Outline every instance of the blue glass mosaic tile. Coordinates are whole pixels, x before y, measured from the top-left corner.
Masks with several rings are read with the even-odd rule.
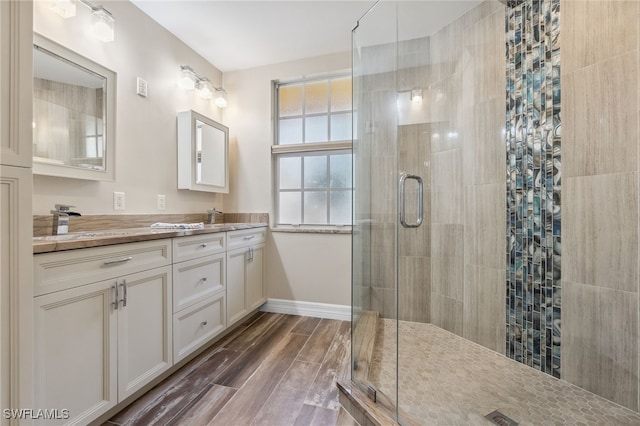
[[[560,31],[560,0],[508,0],[505,25],[506,33],[506,81],[507,215],[507,278],[506,351],[508,357],[560,378],[561,309],[561,137],[560,104],[561,100],[559,35]]]

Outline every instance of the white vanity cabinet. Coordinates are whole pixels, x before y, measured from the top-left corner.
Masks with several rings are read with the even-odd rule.
[[[173,274],[174,287],[173,292],[173,321],[174,335],[173,348],[174,362],[180,361],[226,329],[226,261],[225,254],[227,241],[225,232],[173,238],[173,253],[174,257]]]
[[[171,240],[167,239],[34,255],[35,292],[39,295],[34,298],[35,320],[35,407],[69,409],[70,418],[59,422],[85,424],[97,418],[172,366],[172,289]],[[66,289],[60,287],[64,281],[68,284]]]
[[[266,301],[265,279],[266,255],[266,237],[267,227],[227,232],[228,247],[227,256],[227,324],[231,325],[238,321],[247,313],[258,307]]]

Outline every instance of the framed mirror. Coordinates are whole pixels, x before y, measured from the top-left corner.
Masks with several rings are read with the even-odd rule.
[[[186,111],[178,113],[178,188],[200,191],[229,193],[228,179],[228,128],[221,124],[205,116],[194,111]]]
[[[34,62],[33,117],[33,173],[36,174],[93,180],[110,181],[114,180],[116,84],[116,73],[38,34],[34,34],[33,58]]]

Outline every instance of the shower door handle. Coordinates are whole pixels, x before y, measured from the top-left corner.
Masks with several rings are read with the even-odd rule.
[[[400,178],[399,183],[399,217],[401,225],[406,228],[417,228],[423,223],[423,181],[420,176],[403,173]],[[409,224],[406,222],[405,211],[405,184],[408,179],[416,180],[418,184],[418,216],[416,222]]]

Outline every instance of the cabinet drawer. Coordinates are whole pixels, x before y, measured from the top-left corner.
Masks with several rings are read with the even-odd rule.
[[[139,242],[40,254],[34,255],[34,297],[95,282],[111,279],[125,275],[171,264],[171,239]]]
[[[173,261],[174,263],[201,257],[213,254],[221,253],[226,250],[226,232],[219,232],[218,233],[194,235],[185,237],[178,237],[173,239]]]
[[[191,353],[199,348],[209,340],[221,332],[226,328],[225,315],[225,301],[224,292],[192,306],[178,313],[174,314],[173,325],[173,332],[174,340],[173,344],[174,358],[174,363],[179,361]]]
[[[173,313],[177,312],[206,298],[219,291],[224,290],[226,283],[226,258],[225,253],[214,255],[174,264],[173,269],[173,280],[174,284],[173,293]]]
[[[266,242],[267,227],[256,228],[243,230],[231,231],[227,232],[227,237],[228,249],[233,249],[252,245]]]

